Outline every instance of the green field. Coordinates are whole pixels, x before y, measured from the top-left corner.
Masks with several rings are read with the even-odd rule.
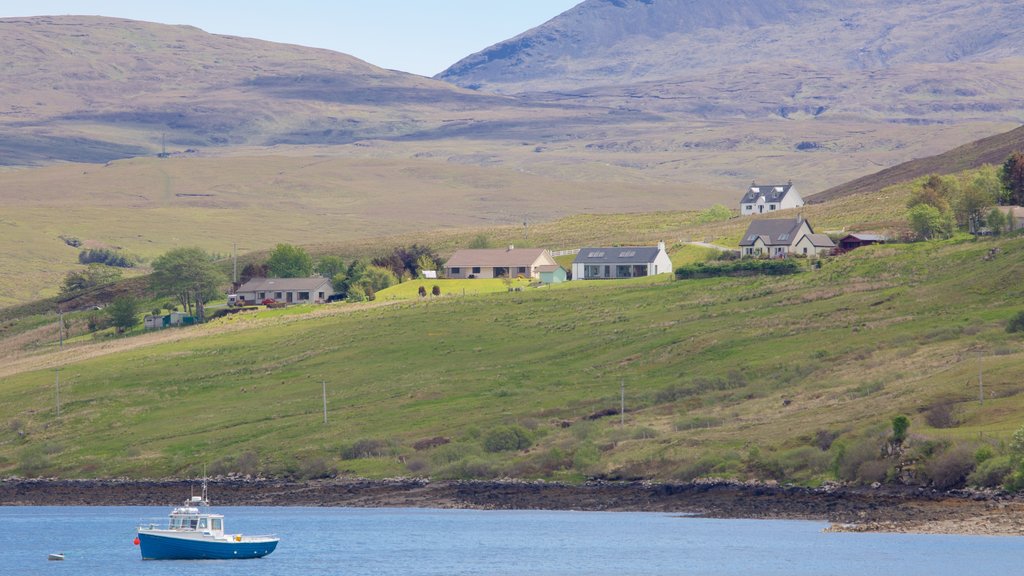
[[[898,412],[911,416],[911,433],[930,442],[1004,440],[1020,426],[1024,405],[1024,341],[1003,328],[1024,297],[1024,238],[870,247],[830,261],[822,269],[784,278],[570,283],[549,289],[269,311],[221,319],[204,326],[28,354],[6,368],[0,389],[0,474],[151,477],[196,472],[204,463],[216,471],[256,471],[279,475],[314,476],[333,470],[360,476],[428,475],[436,477],[505,476],[577,479],[589,476],[686,479],[695,475],[776,476],[812,483],[825,478],[835,451],[816,448],[816,437],[833,436],[850,445],[879,432]],[[531,438],[529,450],[486,452],[488,435],[505,425]],[[949,405],[957,417],[954,428],[929,427],[924,414],[936,405]],[[61,366],[61,417],[56,415],[54,366]],[[977,403],[979,361],[984,368],[985,404]],[[439,436],[449,443],[417,451],[416,443]],[[593,416],[617,410],[624,387],[626,415]],[[323,424],[323,383],[327,388],[328,422]]]

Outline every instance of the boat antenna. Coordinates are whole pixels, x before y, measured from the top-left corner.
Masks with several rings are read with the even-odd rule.
[[[208,505],[207,494],[207,482],[206,465],[204,464],[203,474],[202,491],[202,502],[204,505]]]

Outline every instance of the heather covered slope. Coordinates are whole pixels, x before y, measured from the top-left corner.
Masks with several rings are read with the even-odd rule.
[[[165,144],[170,151],[194,148],[291,143],[337,144],[367,138],[408,134],[442,125],[436,115],[453,109],[502,108],[509,100],[465,92],[450,85],[409,74],[381,69],[352,57],[330,51],[213,34],[188,26],[172,26],[112,18],[77,16],[0,19],[0,52],[6,78],[0,90],[0,134],[4,153],[0,162],[9,165],[38,163],[57,159],[98,162],[125,156],[159,152]]]

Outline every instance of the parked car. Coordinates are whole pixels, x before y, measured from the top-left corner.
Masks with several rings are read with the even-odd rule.
[[[276,303],[276,300],[272,298],[266,298],[261,301],[262,306],[263,305],[268,306]]]

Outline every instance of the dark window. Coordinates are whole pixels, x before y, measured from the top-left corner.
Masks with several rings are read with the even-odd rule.
[[[301,300],[309,300],[309,292],[299,292],[298,295],[298,299]]]
[[[277,299],[282,299],[282,297],[283,297],[281,292],[275,292],[274,298]]]
[[[479,274],[481,270],[480,271],[480,267],[473,267],[472,269],[472,273],[477,274]]]
[[[518,267],[517,272],[517,273],[521,274],[525,274],[526,272],[526,267]]]
[[[451,269],[451,274],[456,275],[461,274],[461,269],[458,267],[454,267],[452,268]]]

